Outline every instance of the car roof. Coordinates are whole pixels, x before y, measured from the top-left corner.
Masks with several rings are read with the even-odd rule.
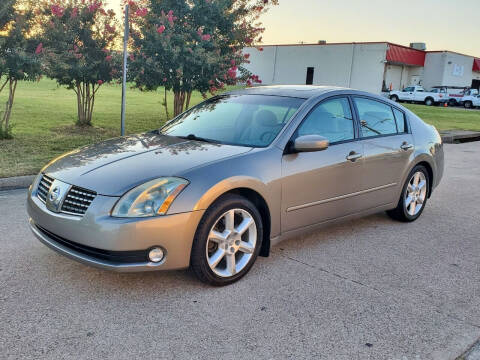
[[[261,86],[253,87],[242,89],[235,90],[227,92],[227,94],[240,95],[264,95],[277,96],[292,97],[306,99],[312,98],[329,92],[343,90],[352,90],[344,87],[324,86],[298,85],[275,85],[273,86]]]

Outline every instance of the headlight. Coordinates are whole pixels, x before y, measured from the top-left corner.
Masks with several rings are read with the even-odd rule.
[[[181,191],[190,183],[186,179],[171,177],[166,177],[150,181],[131,190],[121,197],[112,210],[112,216],[117,217],[149,217],[163,215],[167,212],[171,204]]]

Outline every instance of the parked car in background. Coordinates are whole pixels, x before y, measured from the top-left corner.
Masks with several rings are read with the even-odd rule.
[[[441,94],[442,94],[443,98],[442,104],[443,103],[447,102],[449,106],[455,106],[459,105],[462,97],[467,89],[465,87],[451,86],[437,86],[432,88],[431,92],[437,92]]]
[[[332,222],[384,211],[397,220],[411,222],[418,219],[443,175],[444,159],[441,137],[436,129],[402,106],[379,96],[349,89],[305,86],[267,86],[234,91],[211,98],[180,115],[159,129],[143,134],[118,138],[82,148],[61,156],[44,167],[30,188],[28,196],[28,209],[31,229],[39,240],[57,252],[89,265],[117,271],[143,271],[191,268],[201,281],[216,285],[225,285],[238,280],[248,272],[258,256],[268,256],[272,244]]]
[[[480,96],[479,94],[478,96],[478,91],[476,91],[477,94],[475,95],[466,95],[462,97],[460,101],[463,106],[468,109],[471,108],[480,107]]]
[[[419,86],[412,86],[404,88],[402,91],[391,91],[388,95],[389,99],[396,102],[402,101],[407,102],[424,103],[425,105],[430,106],[448,101],[446,91],[442,91],[442,89],[435,89],[432,91],[426,91],[423,87]]]

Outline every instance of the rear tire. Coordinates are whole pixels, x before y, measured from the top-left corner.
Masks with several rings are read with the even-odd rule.
[[[398,96],[394,95],[392,95],[391,97],[390,95],[390,100],[395,101],[393,102],[398,102],[399,100]]]
[[[471,109],[473,107],[473,103],[470,101],[465,101],[464,106],[466,109]]]
[[[423,211],[426,205],[430,188],[430,181],[427,169],[421,165],[417,165],[412,170],[408,176],[406,181],[402,189],[402,192],[396,208],[392,210],[387,211],[387,214],[393,219],[404,222],[412,222],[419,218]]]
[[[199,280],[214,286],[224,286],[237,281],[250,270],[259,254],[263,237],[263,226],[261,216],[254,204],[244,197],[233,194],[228,194],[221,197],[208,208],[198,226],[193,242],[190,262],[191,268]]]

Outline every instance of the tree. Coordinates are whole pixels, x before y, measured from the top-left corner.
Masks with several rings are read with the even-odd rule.
[[[243,48],[261,41],[261,34],[264,30],[258,20],[260,15],[266,11],[269,5],[277,4],[277,0],[140,0],[136,1],[128,1],[131,7],[132,41],[133,56],[131,56],[130,74],[129,79],[135,82],[136,86],[142,90],[152,91],[162,86],[174,92],[174,116],[183,111],[185,103],[188,108],[192,90],[200,91],[205,97],[207,92],[214,93],[228,85],[232,85],[240,81],[250,85],[254,82],[261,82],[257,77],[245,69],[242,65],[248,62],[248,54],[242,54]]]
[[[117,36],[115,13],[111,10],[105,10],[101,1],[93,0],[54,0],[43,2],[38,10],[37,17],[41,31],[42,42],[40,44],[46,75],[51,78],[56,80],[58,84],[73,90],[77,96],[77,112],[78,116],[77,125],[86,127],[91,125],[96,94],[101,86],[117,78],[119,74],[120,57],[111,50]]]
[[[36,51],[35,41],[31,36],[33,14],[27,1],[19,1],[7,0],[0,4],[0,78],[2,79],[0,83],[0,94],[4,89],[8,89],[8,94],[5,109],[0,115],[0,138],[12,138],[11,129],[10,118],[14,102],[17,85],[18,81],[31,81],[38,80],[40,76],[41,66],[39,57]]]

